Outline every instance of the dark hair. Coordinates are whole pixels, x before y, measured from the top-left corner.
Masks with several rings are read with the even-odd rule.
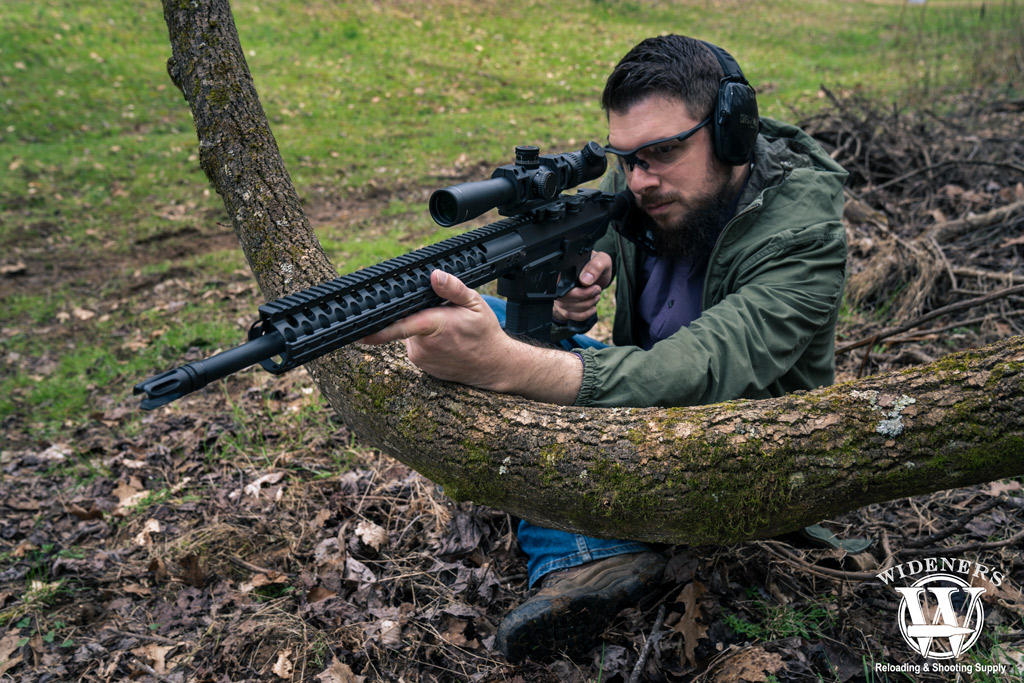
[[[608,79],[602,97],[602,106],[605,112],[625,112],[634,105],[654,95],[673,97],[682,100],[694,118],[703,119],[712,114],[723,70],[713,53],[700,40],[678,35],[666,35],[646,39],[635,46],[617,64]]]

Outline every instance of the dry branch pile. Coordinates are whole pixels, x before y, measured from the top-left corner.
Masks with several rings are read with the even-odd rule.
[[[841,354],[866,345],[869,350],[859,362],[845,361],[843,369],[860,376],[869,368],[873,371],[928,361],[953,349],[973,346],[1024,332],[1024,291],[1014,285],[1024,285],[1024,101],[969,95],[941,104],[945,111],[899,111],[856,97],[841,99],[826,91],[834,105],[802,125],[850,172],[845,213],[850,245],[850,269],[846,303],[869,321],[844,327],[837,344]],[[883,342],[891,348],[902,342],[920,342],[892,353],[871,354],[870,347]]]

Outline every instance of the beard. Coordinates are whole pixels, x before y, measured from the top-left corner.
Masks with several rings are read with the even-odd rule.
[[[736,196],[737,189],[730,181],[729,174],[724,174],[716,190],[688,203],[687,210],[679,219],[671,223],[660,222],[649,217],[653,240],[659,257],[686,261],[695,265],[701,264],[708,259],[716,243]],[[676,195],[656,195],[643,198],[642,204],[656,205],[673,200],[680,201]]]

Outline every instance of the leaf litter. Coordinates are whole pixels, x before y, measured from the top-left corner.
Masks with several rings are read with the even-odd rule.
[[[896,625],[897,595],[872,576],[881,566],[925,556],[966,556],[999,570],[1006,580],[985,593],[986,629],[974,660],[1020,665],[1024,630],[1023,493],[1016,479],[873,505],[825,523],[842,537],[872,537],[877,545],[862,556],[808,548],[784,538],[723,547],[671,548],[663,599],[649,610],[626,609],[588,654],[512,666],[494,651],[494,637],[502,616],[527,596],[525,560],[515,544],[515,519],[498,510],[449,500],[432,482],[363,443],[330,413],[303,372],[276,378],[249,370],[143,420],[118,388],[96,388],[96,412],[59,442],[38,442],[26,415],[5,419],[8,442],[0,453],[0,626],[0,676],[13,681],[315,681],[326,683],[361,681],[859,681],[898,680],[872,670],[873,663],[912,661]],[[841,379],[902,367],[1021,332],[1021,295],[1012,293],[909,326],[935,310],[1003,290],[1024,279],[1022,214],[1012,208],[1024,197],[1020,100],[968,96],[946,104],[942,112],[884,110],[855,96],[829,94],[834,105],[804,124],[851,173],[846,217],[851,253],[851,310],[836,333],[839,348],[866,339],[871,343],[839,353]],[[173,273],[136,305],[174,310],[192,289],[184,272]],[[0,273],[6,282],[46,282],[30,254]],[[67,320],[87,327],[106,311],[102,301],[83,299]],[[46,373],[57,359],[18,356],[15,371]],[[382,198],[351,199],[345,211],[369,217]],[[224,297],[225,316],[246,317],[246,296]],[[215,287],[254,293],[245,273]],[[128,337],[116,343],[145,345],[149,339]],[[331,199],[323,214],[335,214],[341,200]]]

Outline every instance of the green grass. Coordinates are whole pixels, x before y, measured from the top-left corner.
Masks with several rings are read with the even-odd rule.
[[[909,7],[895,0],[840,3],[824,0],[645,2],[621,0],[498,2],[388,0],[380,3],[280,2],[235,2],[234,13],[244,51],[283,157],[302,197],[362,195],[369,190],[391,194],[387,206],[368,218],[325,218],[318,233],[341,271],[356,269],[451,235],[431,224],[417,190],[450,184],[453,170],[508,163],[515,144],[532,143],[547,151],[565,151],[606,134],[598,102],[606,75],[625,51],[643,37],[667,31],[685,32],[719,43],[734,53],[758,91],[762,114],[786,119],[821,106],[820,84],[902,102],[928,103],[940,93],[991,82],[1020,87],[1023,12],[1015,0],[990,3],[930,0],[925,7]],[[159,4],[120,0],[94,5],[66,0],[6,0],[0,7],[0,251],[3,265],[24,260],[41,283],[35,290],[0,290],[5,316],[0,352],[38,359],[47,351],[60,357],[57,370],[42,378],[0,370],[0,418],[30,411],[36,437],[48,438],[85,420],[100,396],[129,397],[131,384],[179,360],[191,340],[204,339],[209,349],[243,341],[234,320],[225,320],[218,299],[190,298],[180,311],[138,315],[133,275],[185,277],[196,283],[218,281],[246,266],[239,252],[218,248],[183,257],[164,255],[154,238],[190,226],[203,238],[228,218],[198,165],[197,142],[187,105],[165,73],[170,46]],[[74,325],[74,335],[61,334],[61,316],[81,306],[106,313]],[[125,335],[147,337],[157,327],[166,331],[151,344],[129,351],[122,346]],[[66,275],[67,259],[102,273]]]
[[[72,578],[51,576],[50,563],[54,557],[70,557],[80,559],[81,553],[75,548],[58,549],[54,544],[45,544],[39,548],[31,547],[23,557],[16,558],[6,553],[0,557],[0,569],[16,560],[30,564],[26,577],[21,601],[0,611],[0,626],[9,626],[14,624],[17,629],[30,628],[33,620],[29,615],[44,612],[59,600],[71,594],[75,589],[76,581]],[[43,642],[53,642],[53,631],[49,631]]]
[[[819,638],[834,622],[834,616],[826,609],[827,599],[799,608],[788,605],[777,604],[758,599],[751,604],[751,610],[757,614],[754,622],[733,614],[727,614],[723,622],[736,633],[747,638],[767,641],[785,638],[798,637],[810,640]]]
[[[274,3],[266,7],[239,3],[234,13],[249,65],[286,161],[300,188],[319,183],[356,190],[369,182],[430,184],[434,173],[465,154],[471,161],[505,162],[514,143],[529,141],[546,148],[604,136],[597,100],[608,71],[625,50],[642,37],[670,29],[684,30],[723,44],[735,54],[760,92],[763,113],[781,117],[816,104],[821,83],[897,97],[945,86],[962,87],[999,58],[977,59],[981,46],[998,45],[997,28],[1022,15],[1014,3],[1004,3],[982,15],[978,7],[932,1],[924,8],[885,3],[786,0],[753,12],[732,2],[643,4],[627,2],[532,3],[521,13],[536,20],[527,33],[490,3],[443,2],[424,7],[411,3]],[[77,239],[91,226],[115,237],[140,237],[161,227],[154,207],[191,200],[217,208],[216,196],[201,196],[206,183],[197,166],[195,137],[184,101],[166,76],[167,34],[159,9],[147,4],[113,2],[96,9],[66,0],[43,2],[7,1],[0,31],[0,121],[0,163],[15,170],[0,180],[0,196],[28,204],[34,217],[55,219]]]
[[[152,331],[162,326],[165,332],[144,347],[118,345],[124,323],[120,315],[104,322],[67,323],[77,328],[76,332],[64,337],[60,345],[48,347],[28,331],[18,334],[0,344],[4,352],[31,356],[42,346],[56,356],[55,364],[43,375],[19,373],[3,377],[3,391],[0,395],[0,419],[21,410],[31,415],[31,426],[42,436],[50,436],[58,428],[69,428],[95,409],[92,398],[96,394],[106,395],[112,388],[121,387],[127,396],[132,385],[151,374],[153,369],[178,363],[186,350],[194,346],[208,349],[211,354],[225,338],[240,344],[245,338],[233,321],[217,320],[195,307],[175,316],[142,313],[130,316],[140,325],[149,325]]]
[[[1020,680],[1024,674],[1024,670],[1014,657],[1015,649],[1012,645],[1007,645],[1000,642],[1004,632],[1008,629],[1002,628],[997,628],[990,633],[992,640],[991,644],[986,647],[974,647],[969,654],[969,662],[976,668],[972,680],[978,683],[997,683],[1007,680]],[[1001,668],[1005,673],[999,674]]]

